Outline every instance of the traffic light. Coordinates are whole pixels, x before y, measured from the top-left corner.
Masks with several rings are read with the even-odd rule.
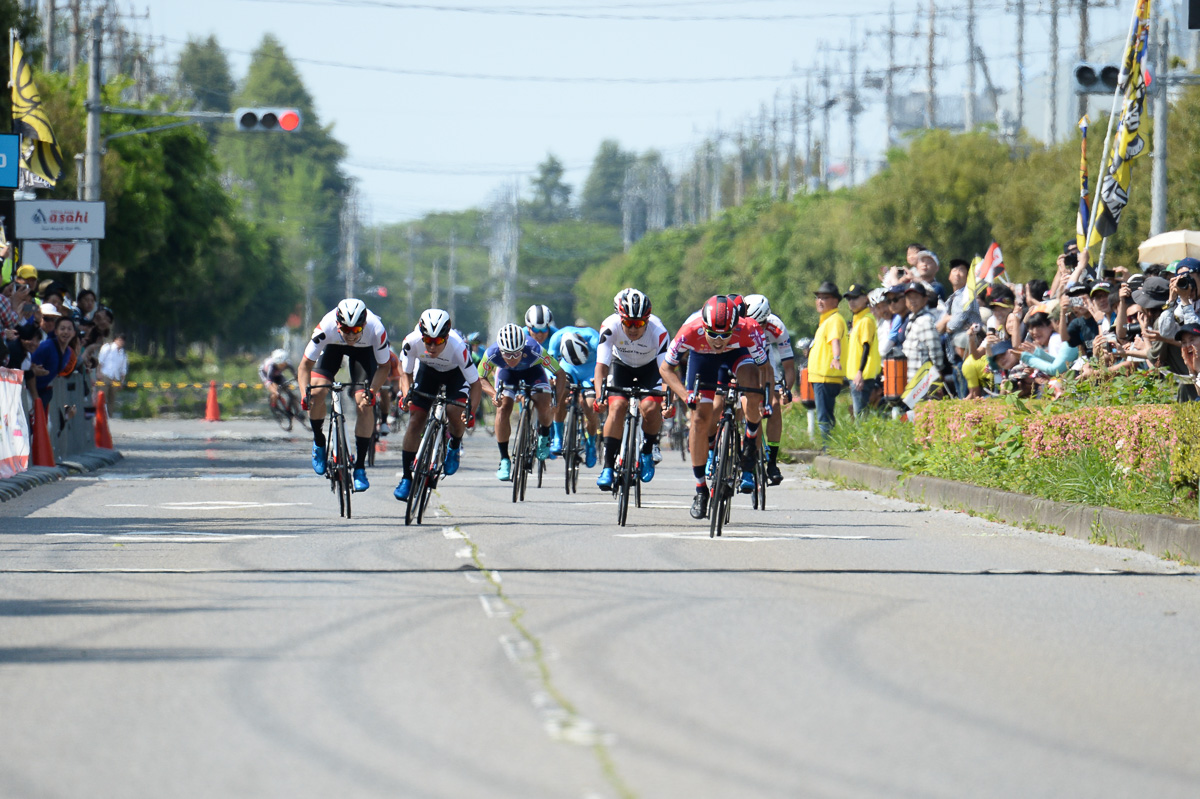
[[[234,120],[238,131],[275,131],[294,132],[301,128],[302,121],[300,110],[293,108],[258,107],[254,108],[239,108],[234,111]]]
[[[1121,70],[1119,64],[1096,64],[1081,62],[1075,65],[1073,72],[1075,94],[1104,94],[1111,95],[1115,93],[1118,83]]]

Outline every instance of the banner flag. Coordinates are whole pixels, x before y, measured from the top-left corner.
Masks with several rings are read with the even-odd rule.
[[[41,102],[40,95],[33,81],[31,65],[23,52],[20,41],[14,37],[12,41],[11,63],[11,82],[13,122],[13,130],[24,137],[23,146],[28,145],[22,155],[25,167],[52,185],[56,183],[63,171],[63,159],[52,128]]]
[[[1087,237],[1090,220],[1090,208],[1087,161],[1087,133],[1090,120],[1086,114],[1079,122],[1078,126],[1081,133],[1080,193],[1079,208],[1078,207],[1076,238],[1077,249],[1081,252],[1087,249]]]

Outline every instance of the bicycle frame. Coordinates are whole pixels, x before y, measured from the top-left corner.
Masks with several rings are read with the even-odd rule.
[[[411,524],[414,516],[418,524],[423,523],[423,517],[430,496],[444,470],[445,457],[448,444],[448,420],[446,412],[447,405],[456,405],[465,410],[467,403],[461,400],[448,400],[445,394],[445,388],[441,387],[436,395],[430,395],[413,388],[410,392],[433,400],[424,428],[413,467],[413,483],[406,506],[405,524]]]
[[[642,400],[649,397],[665,397],[665,391],[656,389],[610,387],[606,390],[611,394],[627,397],[630,402],[623,425],[623,431],[618,460],[614,472],[613,491],[618,501],[618,522],[621,527],[626,525],[630,495],[632,493],[636,507],[641,507],[641,482],[637,456],[640,450],[640,439],[642,414],[641,409]]]
[[[723,408],[717,427],[717,437],[714,453],[714,462],[710,483],[710,537],[720,536],[731,515],[732,500],[736,493],[737,476],[740,472],[740,444],[742,440],[742,430],[737,414],[740,404],[738,400],[741,394],[758,394],[765,397],[764,389],[740,387],[731,382],[719,382],[714,384],[698,383],[696,388],[716,390],[721,393]],[[765,490],[760,505],[758,501],[758,485],[756,480],[756,497],[755,506],[765,509]]]

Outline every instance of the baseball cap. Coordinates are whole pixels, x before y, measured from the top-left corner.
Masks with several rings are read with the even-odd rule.
[[[990,350],[991,356],[998,356],[1012,349],[1011,341],[1007,340],[1001,340],[992,345]]]
[[[916,259],[928,258],[932,260],[936,266],[940,267],[940,262],[937,256],[931,251],[927,250],[923,250],[916,255]]]
[[[43,316],[43,317],[50,316],[57,317],[61,317],[62,314],[57,307],[49,303],[41,303],[40,310]]]
[[[1179,260],[1176,266],[1175,272],[1177,275],[1185,271],[1190,272],[1200,272],[1200,259],[1190,257]]]
[[[1164,307],[1170,295],[1170,284],[1166,279],[1159,276],[1151,276],[1144,281],[1141,287],[1133,292],[1133,300],[1144,309],[1154,309]]]
[[[869,303],[873,307],[878,305],[885,300],[887,292],[883,287],[878,287],[871,290],[868,294]]]
[[[930,292],[927,284],[922,281],[914,281],[904,285],[904,293],[916,293],[926,298],[930,296]]]
[[[16,277],[24,279],[33,278],[38,278],[38,271],[34,266],[27,264],[20,266],[17,270]]]
[[[1089,295],[1093,294],[1097,292],[1111,293],[1111,285],[1106,281],[1098,281],[1093,283],[1088,291]]]
[[[1175,336],[1176,340],[1182,341],[1183,337],[1185,334],[1189,335],[1200,336],[1200,324],[1194,323],[1189,323],[1180,327]]]
[[[869,289],[863,285],[858,283],[852,283],[844,295],[847,298],[855,298],[863,296],[869,293]]]
[[[1088,284],[1083,282],[1072,282],[1067,285],[1065,292],[1067,296],[1086,296],[1089,292]]]

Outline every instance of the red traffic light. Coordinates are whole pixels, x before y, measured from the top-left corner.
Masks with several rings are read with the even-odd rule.
[[[292,131],[298,128],[300,124],[300,117],[298,112],[291,110],[286,110],[279,115],[279,126],[286,131]]]
[[[299,110],[292,108],[239,108],[235,110],[233,116],[238,131],[279,131],[292,132],[301,128],[302,118]]]

